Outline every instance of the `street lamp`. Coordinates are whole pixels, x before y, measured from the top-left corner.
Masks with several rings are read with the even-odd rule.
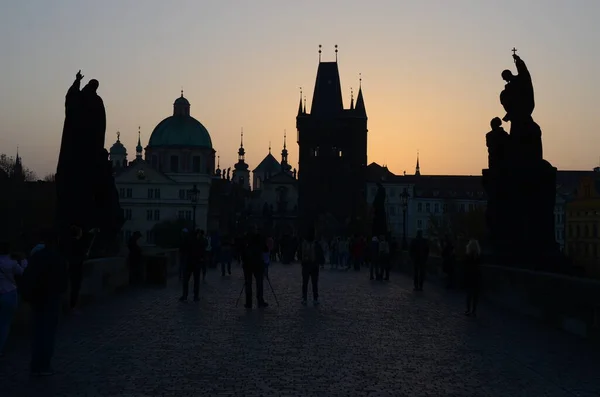
[[[407,243],[406,234],[407,232],[406,227],[407,215],[408,203],[410,196],[406,188],[404,188],[402,194],[400,195],[402,208],[403,210],[403,229],[402,250],[406,250],[408,245]]]
[[[190,201],[192,205],[193,211],[193,228],[192,226],[193,233],[195,233],[196,227],[196,207],[198,202],[200,190],[198,189],[196,184],[194,184],[192,189],[188,190],[188,198]]]

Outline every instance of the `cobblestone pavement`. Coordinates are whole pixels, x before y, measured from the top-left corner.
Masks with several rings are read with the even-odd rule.
[[[300,305],[299,265],[273,265],[271,279],[280,303],[278,308],[267,285],[264,295],[272,306],[263,310],[234,307],[242,284],[241,268],[234,268],[234,276],[222,278],[216,271],[210,272],[199,303],[179,303],[179,287],[174,282],[169,288],[129,291],[107,301],[89,306],[82,316],[66,320],[61,327],[54,363],[57,374],[50,378],[32,379],[27,372],[29,351],[24,340],[0,360],[0,396],[7,396],[424,396],[600,396],[600,350],[575,337],[539,326],[527,319],[481,307],[479,319],[464,317],[462,296],[427,285],[424,292],[414,293],[409,278],[394,273],[391,282],[368,281],[367,272],[321,271],[322,304],[318,307]]]

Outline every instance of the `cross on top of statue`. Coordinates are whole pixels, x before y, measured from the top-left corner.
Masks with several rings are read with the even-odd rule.
[[[513,55],[516,55],[517,50],[514,46],[512,50],[511,50],[513,53]]]

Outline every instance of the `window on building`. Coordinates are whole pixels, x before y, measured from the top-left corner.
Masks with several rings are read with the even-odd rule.
[[[418,203],[417,208],[417,212],[420,212],[418,213],[422,212],[422,203]]]
[[[155,243],[154,242],[154,238],[153,231],[151,230],[147,230],[146,233],[146,243],[151,244]]]
[[[581,235],[581,230],[580,225],[577,225],[576,228],[576,237],[580,237]]]
[[[474,205],[475,204],[471,203],[469,205],[469,210],[470,212],[474,211]]]
[[[338,157],[341,157],[339,158],[343,157],[343,153],[342,149],[338,149]]]
[[[170,172],[176,173],[179,172],[179,157],[176,155],[172,155],[170,158]]]
[[[125,209],[124,212],[124,219],[127,220],[131,220],[132,218],[132,209]]]
[[[435,213],[439,213],[439,205],[440,204],[436,203],[434,205],[434,211]]]
[[[393,216],[396,215],[396,208],[395,206],[391,206],[390,208],[389,206],[389,214]]]
[[[130,239],[132,234],[130,230],[125,230],[125,242],[128,243]]]
[[[584,228],[584,237],[589,237],[589,229],[588,225],[585,225]]]
[[[158,189],[154,189],[154,198],[156,199],[160,199],[161,197],[161,195],[160,188],[156,188]]]
[[[183,220],[185,217],[185,212],[181,210],[179,211],[178,212],[178,219]]]
[[[430,211],[430,203],[426,203],[426,212],[429,213]]]
[[[593,224],[592,227],[592,237],[597,238],[598,236],[598,228],[597,224]]]
[[[192,161],[192,172],[196,173],[200,173],[201,165],[201,157],[199,156],[193,156]]]
[[[152,210],[147,210],[147,220],[150,221],[153,219],[153,214]]]
[[[568,228],[568,237],[572,238],[573,236],[573,229],[572,225],[569,225]]]
[[[160,210],[154,210],[154,221],[159,221],[160,219]]]
[[[179,199],[181,200],[185,200],[186,198],[186,190],[184,189],[180,189],[179,192]]]
[[[448,210],[448,204],[446,203],[444,203],[442,207],[444,213],[446,213]]]
[[[465,212],[465,204],[463,203],[461,204],[460,205],[460,212]]]
[[[188,210],[186,211],[185,212],[185,219],[188,220],[192,220],[192,211]]]
[[[125,188],[120,188],[119,191],[119,196],[120,198],[124,198],[125,196]]]
[[[154,197],[154,189],[150,188],[147,191],[147,198],[149,199],[153,199]]]
[[[312,149],[312,153],[314,157],[318,157],[319,155],[319,147],[315,147],[317,148]]]
[[[395,188],[391,188],[390,191],[389,195],[391,196],[389,197],[395,197],[396,193],[396,189]]]
[[[126,198],[132,198],[132,188],[127,188],[126,191]]]
[[[422,220],[417,220],[417,226],[418,230],[422,230]]]

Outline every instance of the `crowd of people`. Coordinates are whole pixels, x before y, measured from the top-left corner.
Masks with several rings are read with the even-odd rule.
[[[259,308],[269,307],[264,298],[264,280],[269,281],[269,265],[275,261],[285,264],[298,260],[301,265],[301,304],[307,305],[309,283],[312,287],[313,305],[319,305],[319,273],[327,263],[334,269],[343,270],[369,268],[370,280],[390,280],[390,271],[398,253],[396,241],[382,236],[374,236],[368,240],[362,236],[338,237],[327,240],[316,236],[314,228],[307,230],[302,239],[287,237],[277,239],[261,234],[255,226],[244,235],[236,238],[214,234],[207,235],[201,230],[182,230],[180,249],[181,266],[179,275],[182,287],[181,301],[187,301],[189,296],[189,281],[193,278],[193,300],[200,300],[200,282],[205,280],[208,267],[218,267],[222,276],[231,275],[233,260],[241,264],[244,276],[245,308],[253,308],[253,279],[256,286],[256,303]],[[52,230],[42,231],[38,242],[28,254],[15,253],[9,243],[0,241],[0,357],[3,351],[20,298],[30,304],[32,319],[31,371],[33,375],[44,376],[52,375],[51,361],[54,349],[54,341],[64,295],[69,291],[69,311],[76,316],[82,277],[83,263],[87,256],[89,242],[83,241],[81,228],[72,227],[70,236],[59,243],[58,235]],[[475,317],[480,293],[482,253],[477,239],[470,239],[461,258],[466,294],[466,315]],[[422,292],[431,242],[419,232],[408,248],[408,254],[413,265],[414,290]],[[446,237],[439,243],[448,289],[455,286],[457,255],[451,237]],[[143,282],[142,251],[139,245],[140,233],[134,233],[128,243],[129,253],[130,284]]]

